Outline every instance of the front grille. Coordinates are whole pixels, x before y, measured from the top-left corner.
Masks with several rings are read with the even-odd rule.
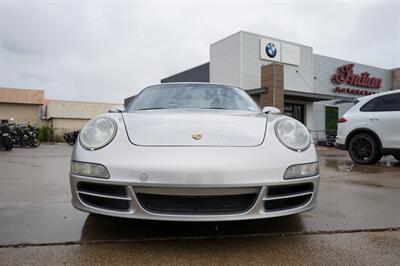
[[[194,196],[192,195],[188,196],[180,195],[162,195],[141,193],[137,193],[136,195],[142,207],[150,212],[170,214],[226,214],[240,213],[249,210],[254,204],[257,197],[256,193],[247,194],[231,195]]]
[[[300,184],[283,185],[275,186],[271,186],[267,188],[267,194],[264,200],[264,207],[265,211],[270,212],[288,210],[304,206],[309,203],[312,197],[314,187],[313,183],[304,183]]]
[[[125,186],[117,185],[112,185],[96,183],[84,182],[77,182],[77,191],[80,198],[85,204],[96,208],[114,211],[129,211],[131,199],[128,195],[127,190]]]

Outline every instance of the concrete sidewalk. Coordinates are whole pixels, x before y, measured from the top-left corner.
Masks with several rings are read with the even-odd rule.
[[[0,248],[0,265],[7,265],[240,265],[361,265],[400,265],[400,231],[384,231],[378,232],[324,234],[289,236],[255,237],[211,239],[194,239],[166,241],[145,241],[125,243],[103,243],[80,245],[65,245],[33,246],[18,248]]]

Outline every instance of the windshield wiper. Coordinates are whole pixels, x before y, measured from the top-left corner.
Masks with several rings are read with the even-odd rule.
[[[151,110],[164,109],[168,109],[166,108],[159,107],[156,107],[152,108],[145,108],[139,109],[136,111],[147,110]]]
[[[207,108],[199,108],[202,109],[214,109],[227,110],[231,110],[229,108],[219,107],[211,107]]]

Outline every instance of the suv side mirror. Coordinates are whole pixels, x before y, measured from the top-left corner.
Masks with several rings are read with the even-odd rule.
[[[281,112],[278,108],[270,106],[267,106],[263,108],[262,111],[266,114],[280,114]]]
[[[121,113],[125,111],[125,107],[121,105],[116,106],[112,107],[109,109],[109,113]]]

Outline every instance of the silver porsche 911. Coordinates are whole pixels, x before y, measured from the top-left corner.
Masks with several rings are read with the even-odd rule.
[[[146,87],[125,110],[101,115],[90,120],[80,132],[79,141],[75,144],[71,160],[70,182],[72,193],[72,204],[78,209],[92,213],[129,218],[183,221],[220,221],[264,218],[288,215],[310,210],[315,207],[319,183],[319,169],[317,155],[309,133],[304,125],[292,118],[279,114],[279,110],[267,107],[262,111],[243,90],[232,86],[204,83],[170,83]]]

